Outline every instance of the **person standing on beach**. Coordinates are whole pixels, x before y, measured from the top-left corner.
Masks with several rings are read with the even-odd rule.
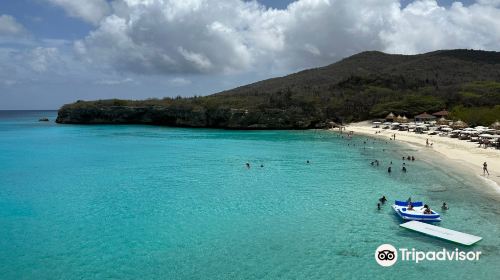
[[[489,177],[489,173],[489,172],[487,168],[487,162],[484,162],[483,165],[483,175],[484,175],[488,174]]]
[[[429,146],[429,141],[430,140],[426,139],[426,146]]]

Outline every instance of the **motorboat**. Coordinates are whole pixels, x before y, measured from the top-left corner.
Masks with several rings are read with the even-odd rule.
[[[431,214],[424,214],[425,208],[423,202],[419,202],[401,201],[396,200],[394,205],[392,205],[393,210],[404,220],[413,220],[427,222],[440,222],[441,220],[440,214],[431,209]],[[408,209],[411,203],[412,209]]]

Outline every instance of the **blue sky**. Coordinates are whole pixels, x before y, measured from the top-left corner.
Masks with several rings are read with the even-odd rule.
[[[393,53],[413,54],[447,48],[468,48],[494,50],[500,49],[500,0],[461,1],[407,0],[335,0],[261,1],[223,0],[218,1],[196,0],[185,1],[89,0],[17,0],[0,2],[0,98],[0,109],[56,109],[62,105],[80,99],[84,100],[114,98],[140,99],[153,97],[205,95],[252,82],[334,62],[355,53],[367,50],[377,50]]]

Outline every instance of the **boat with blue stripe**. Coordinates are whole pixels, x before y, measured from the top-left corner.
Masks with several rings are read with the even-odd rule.
[[[432,210],[430,213],[425,213],[426,208],[423,202],[400,201],[396,200],[394,205],[392,205],[393,210],[404,220],[411,220],[427,222],[440,222],[441,220],[440,214]]]

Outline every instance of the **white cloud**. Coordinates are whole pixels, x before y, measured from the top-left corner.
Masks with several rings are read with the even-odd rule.
[[[398,0],[357,0],[345,1],[323,0],[299,0],[291,4],[284,10],[268,9],[256,2],[247,2],[239,0],[223,0],[215,2],[203,0],[178,1],[172,0],[115,0],[112,5],[113,13],[99,23],[97,29],[75,44],[75,48],[87,61],[98,62],[120,72],[131,72],[144,74],[225,73],[279,69],[283,72],[323,65],[361,51],[374,50],[410,54],[446,48],[468,48],[500,50],[500,9],[495,7],[497,0],[483,0],[467,7],[457,2],[448,7],[440,6],[435,0],[417,0],[403,8]]]
[[[57,64],[59,57],[57,48],[51,48],[37,47],[30,51],[28,63],[35,72],[45,72],[49,68],[51,64]]]
[[[468,48],[494,50],[500,50],[500,9],[483,4],[474,4],[467,7],[458,2],[453,3],[449,8],[439,7],[436,1],[424,0],[411,3],[404,10],[396,10],[392,16],[392,23],[389,29],[381,30],[380,37],[384,44],[384,50],[395,53],[404,53],[411,54],[441,49]]]
[[[489,6],[500,6],[500,0],[477,0],[477,3]]]
[[[188,79],[180,77],[177,77],[170,79],[169,82],[171,85],[178,86],[183,86],[190,85],[192,82]]]
[[[0,15],[0,36],[4,35],[9,36],[14,36],[22,34],[24,34],[26,31],[22,24],[18,23],[15,18],[9,15]]]
[[[33,78],[54,80],[58,77],[71,77],[75,79],[87,79],[93,84],[107,85],[124,84],[142,80],[146,77],[169,86],[197,87],[210,93],[199,81],[207,82],[212,76],[243,75],[264,78],[276,73],[282,74],[305,68],[325,65],[355,53],[367,50],[377,50],[395,53],[414,54],[438,49],[465,48],[500,50],[500,9],[496,0],[483,0],[466,7],[458,2],[446,7],[433,0],[417,0],[402,8],[398,0],[298,0],[283,10],[269,9],[255,2],[236,0],[209,1],[205,0],[115,0],[108,4],[105,0],[95,1],[47,0],[64,8],[70,13],[97,25],[86,37],[74,42],[51,39],[41,39],[35,42],[39,45],[27,45],[22,49],[13,49],[2,47],[0,37],[0,80],[15,80],[21,82]],[[9,16],[0,16],[0,22],[16,22]]]
[[[131,83],[135,83],[135,81],[131,78],[125,78],[121,79],[106,79],[98,80],[96,83],[96,84],[113,86],[113,85],[117,85]]]
[[[110,7],[106,0],[46,0],[55,5],[62,7],[70,16],[83,19],[83,20],[92,24],[97,25],[101,19],[108,15],[110,11]]]

